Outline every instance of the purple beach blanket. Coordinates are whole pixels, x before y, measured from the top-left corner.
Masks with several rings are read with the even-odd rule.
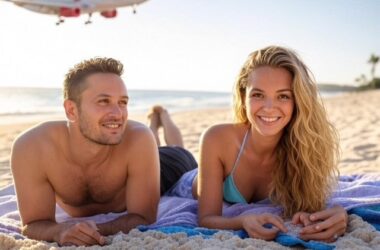
[[[380,174],[365,174],[360,175],[341,177],[339,185],[329,201],[327,206],[332,206],[336,204],[340,204],[348,210],[355,208],[361,208],[373,205],[380,205]],[[144,228],[144,230],[152,229],[155,230],[162,228],[174,226],[184,226],[190,228],[197,228],[197,201],[193,199],[174,196],[163,196],[159,202],[158,218],[157,222]],[[17,209],[17,203],[13,185],[0,190],[0,233],[11,235],[17,239],[22,239],[26,238],[20,233],[20,218]],[[224,216],[230,217],[245,214],[256,213],[254,214],[266,213],[281,214],[282,210],[281,207],[272,205],[268,199],[252,204],[231,204],[225,203],[223,209]],[[100,223],[112,220],[125,213],[111,213],[98,215],[90,217],[76,218],[72,218],[65,213],[62,209],[57,206],[56,211],[56,218],[58,222],[85,220],[90,219]],[[181,181],[184,186],[180,187],[176,186],[168,195],[172,195],[182,191],[188,192],[186,181]],[[380,209],[378,214],[374,213],[374,221],[380,222]],[[189,194],[183,193],[184,197]],[[185,176],[182,178],[190,178]]]

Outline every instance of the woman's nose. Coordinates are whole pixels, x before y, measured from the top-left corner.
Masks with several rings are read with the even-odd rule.
[[[267,98],[264,103],[264,108],[270,109],[273,108],[273,100],[269,98]]]

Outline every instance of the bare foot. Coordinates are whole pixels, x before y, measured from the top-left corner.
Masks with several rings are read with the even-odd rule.
[[[183,141],[181,133],[179,129],[171,118],[170,114],[168,113],[166,109],[162,109],[160,113],[159,113],[162,126],[164,130],[164,138],[166,145],[171,146],[178,146],[183,147]]]
[[[165,109],[161,106],[157,105],[153,106],[152,107],[149,111],[147,115],[148,122],[148,126],[153,129],[157,129],[158,130],[162,125],[161,119],[160,117],[160,113]]]
[[[178,146],[183,147],[183,141],[182,136],[178,128],[175,124],[171,118],[170,114],[168,113],[166,109],[159,105],[156,105],[152,107],[147,116],[149,125],[148,125],[152,131],[156,139],[158,145],[160,146],[159,132],[158,131],[161,126],[163,129],[164,138],[166,145],[171,146]]]
[[[161,105],[155,105],[152,107],[152,111],[156,113],[160,113],[165,110],[166,111]]]
[[[159,105],[154,105],[150,110],[147,115],[148,123],[150,128],[156,129],[161,128],[159,127],[163,126],[161,119],[161,113],[165,111],[166,113],[166,109]],[[151,125],[152,123],[152,127]]]
[[[147,118],[148,119],[147,124],[152,130],[157,130],[161,127],[160,116],[156,113],[152,113],[148,115]]]
[[[159,147],[160,145],[159,133],[158,131],[159,129],[162,125],[160,117],[160,113],[156,111],[163,109],[162,108],[161,106],[153,106],[150,110],[147,115],[147,122],[149,127],[153,133],[157,143]]]

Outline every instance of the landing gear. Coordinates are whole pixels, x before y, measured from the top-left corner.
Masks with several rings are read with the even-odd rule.
[[[59,18],[57,22],[56,23],[57,26],[63,23],[64,23],[64,19],[63,18],[59,16]]]
[[[85,23],[85,25],[91,24],[93,22],[91,20],[92,14],[93,13],[89,13],[88,16],[89,14],[88,19]]]
[[[137,12],[136,8],[136,4],[133,4],[132,7],[133,12],[132,10],[133,14],[136,14]]]

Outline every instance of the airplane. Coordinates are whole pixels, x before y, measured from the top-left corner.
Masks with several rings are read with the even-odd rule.
[[[40,13],[53,15],[57,15],[59,20],[56,23],[57,26],[64,22],[63,17],[78,17],[82,14],[88,14],[89,17],[85,24],[89,24],[92,23],[91,19],[93,12],[100,12],[100,15],[106,18],[115,18],[117,15],[117,8],[127,6],[132,6],[134,15],[136,12],[136,6],[148,0],[3,0],[5,1],[14,3],[14,4],[29,10]]]

